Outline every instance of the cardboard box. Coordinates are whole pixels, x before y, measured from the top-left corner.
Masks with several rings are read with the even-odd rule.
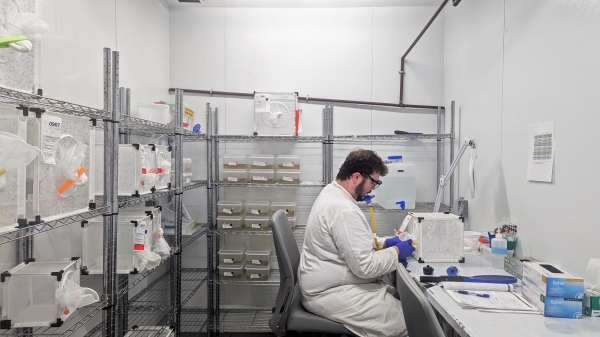
[[[519,279],[523,279],[523,264],[527,262],[533,262],[538,261],[531,257],[508,257],[508,256],[504,258],[504,270],[511,274]]]
[[[523,280],[534,286],[546,297],[551,297],[575,299],[583,300],[584,291],[584,282],[583,278],[577,276],[559,265],[540,262],[523,262]]]
[[[584,313],[589,316],[594,317],[600,317],[600,292],[596,292],[591,290],[585,290],[584,298],[583,303],[584,309]]]
[[[545,317],[569,318],[574,319],[582,319],[582,314],[583,304],[581,299],[554,297],[545,297],[542,293],[536,286],[526,281],[522,281],[522,296],[542,313]]]

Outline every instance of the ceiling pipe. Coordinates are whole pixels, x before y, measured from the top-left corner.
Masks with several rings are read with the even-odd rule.
[[[424,34],[440,13],[448,2],[450,0],[444,0],[438,8],[432,17],[413,42],[408,49],[401,58],[400,81],[399,105],[401,106],[404,105],[403,98],[404,86],[405,64],[405,59]],[[461,0],[453,0],[453,6],[457,6]]]

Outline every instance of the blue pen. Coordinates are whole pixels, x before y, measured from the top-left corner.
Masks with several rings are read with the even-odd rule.
[[[485,298],[489,298],[490,297],[489,294],[482,294],[474,293],[463,290],[460,290],[456,291],[460,294],[467,295],[475,295],[479,297]]]

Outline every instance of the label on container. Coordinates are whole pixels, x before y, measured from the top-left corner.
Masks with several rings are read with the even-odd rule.
[[[234,273],[232,272],[224,272],[224,276],[229,277],[235,276],[234,275]]]
[[[262,262],[262,260],[253,259],[252,262],[252,264],[255,264],[260,265]]]
[[[232,214],[232,209],[227,208],[223,208],[223,213]]]
[[[282,166],[287,167],[292,167],[294,166],[294,162],[284,162],[282,165]]]
[[[262,162],[254,161],[253,164],[253,166],[260,166],[265,167],[267,166],[267,162]]]
[[[294,178],[293,177],[283,176],[283,178],[281,178],[285,181],[292,182],[294,181]]]
[[[223,259],[223,262],[226,263],[234,263],[234,259]]]
[[[250,278],[252,279],[255,278],[261,278],[262,276],[262,274],[251,274]]]
[[[400,232],[404,232],[409,223],[412,218],[412,216],[407,216],[403,221],[399,229]]]
[[[231,229],[233,228],[232,224],[222,224],[222,228],[227,229]]]
[[[188,117],[193,119],[194,118],[194,114],[195,114],[194,110],[193,110],[188,107],[185,107],[184,105],[184,109],[183,114]]]
[[[134,239],[133,250],[136,251],[140,251],[145,249],[145,243],[146,239],[147,229],[146,221],[139,221],[137,227],[135,227],[134,234]]]
[[[42,162],[48,164],[56,165],[56,153],[61,134],[62,118],[46,115],[42,116],[42,117],[42,130],[41,153]]]
[[[228,164],[230,166],[237,166],[238,164],[238,162],[236,161],[229,161]]]
[[[251,227],[255,229],[259,229],[261,228],[261,224],[251,224]]]
[[[253,180],[258,181],[266,181],[268,180],[267,177],[263,176],[253,176]]]
[[[252,209],[251,212],[253,214],[259,215],[260,214],[260,210],[254,209]]]
[[[141,169],[141,173],[143,174],[147,174],[147,160],[145,151],[142,148],[140,156]]]
[[[238,177],[228,177],[227,180],[230,181],[234,182],[238,182]]]

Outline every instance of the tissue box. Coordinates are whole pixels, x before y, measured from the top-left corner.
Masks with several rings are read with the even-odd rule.
[[[538,288],[538,287],[526,281],[522,281],[522,296],[530,303],[540,311],[544,316],[549,317],[580,319],[582,318],[582,302],[580,299],[556,297],[546,297]]]
[[[600,317],[600,292],[596,292],[591,290],[585,290],[583,303],[584,309],[584,313],[589,316],[594,317]]]
[[[584,291],[584,282],[583,278],[579,277],[560,266],[541,262],[528,262],[523,264],[523,280],[534,286],[546,297],[570,298],[582,300]]]

